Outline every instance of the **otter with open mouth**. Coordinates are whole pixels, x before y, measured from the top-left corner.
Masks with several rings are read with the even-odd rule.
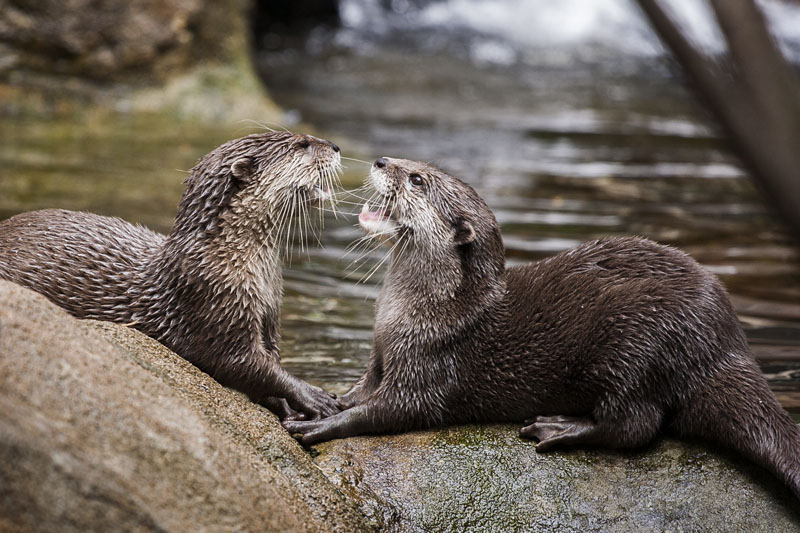
[[[800,497],[800,429],[776,401],[748,348],[746,339],[722,284],[684,252],[638,237],[610,238],[589,242],[536,263],[506,269],[501,234],[492,212],[471,187],[433,167],[412,161],[382,158],[374,162],[369,178],[381,200],[378,210],[367,206],[358,218],[364,230],[392,243],[392,258],[376,308],[374,343],[366,373],[340,401],[345,411],[323,420],[283,422],[286,428],[307,443],[368,433],[384,433],[470,422],[524,422],[520,436],[538,440],[537,451],[583,445],[622,448],[645,445],[661,430],[723,443],[773,472]]]
[[[0,223],[0,277],[38,291],[76,317],[127,323],[170,348],[227,386],[239,389],[282,416],[301,414],[313,418],[340,412],[335,399],[321,389],[292,376],[279,365],[279,309],[282,298],[281,255],[296,221],[305,224],[308,207],[328,201],[342,163],[338,147],[329,141],[289,132],[264,132],[229,141],[200,159],[189,175],[172,231],[167,237],[116,218],[62,210],[44,210],[20,214]]]

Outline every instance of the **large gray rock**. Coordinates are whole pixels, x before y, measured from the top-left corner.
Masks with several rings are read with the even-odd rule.
[[[316,447],[314,461],[284,432],[274,417],[239,394],[223,387],[163,346],[131,329],[108,323],[76,320],[31,291],[0,280],[0,531],[367,531],[381,525],[385,531],[637,531],[800,531],[799,504],[770,474],[736,456],[697,445],[665,440],[646,450],[626,453],[581,450],[537,455],[531,443],[518,439],[516,426],[461,427],[383,437],[360,437],[329,442]]]
[[[275,417],[240,394],[225,388],[161,345],[131,329],[112,324],[76,320],[34,292],[0,280],[0,531],[361,531],[370,529],[360,512],[327,480],[309,457],[280,426]]]
[[[532,444],[517,437],[518,429],[509,425],[454,428],[381,437],[359,437],[318,444],[316,462],[346,493],[359,500],[365,513],[381,523],[385,531],[558,532],[654,532],[679,531],[738,532],[747,531],[800,532],[799,501],[766,472],[738,457],[698,445],[665,440],[646,450],[624,453],[578,450],[537,455]]]

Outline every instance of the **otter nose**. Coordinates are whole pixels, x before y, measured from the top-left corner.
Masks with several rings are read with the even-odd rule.
[[[375,167],[380,168],[385,168],[388,162],[385,158],[379,158],[373,163]]]
[[[340,148],[334,143],[333,142],[329,142],[330,147],[332,148],[335,153],[339,153],[340,152]]]

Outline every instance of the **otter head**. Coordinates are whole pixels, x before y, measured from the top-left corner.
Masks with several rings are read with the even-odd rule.
[[[230,149],[224,151],[225,157],[222,168],[229,167],[229,178],[238,185],[238,190],[232,201],[254,208],[256,204],[268,206],[282,213],[287,205],[296,204],[301,208],[308,203],[318,204],[331,199],[331,191],[341,167],[340,148],[331,142],[311,136],[286,132],[271,132],[264,134],[256,134],[228,143]]]
[[[258,234],[262,237],[286,228],[289,220],[307,214],[308,205],[318,205],[332,198],[332,189],[336,182],[341,163],[339,148],[331,142],[311,136],[281,131],[272,131],[247,136],[227,142],[203,157],[193,169],[186,183],[176,226],[188,224],[210,235],[217,235],[226,229],[241,233]]]
[[[428,265],[437,278],[446,277],[461,287],[465,278],[476,277],[489,279],[504,279],[505,259],[499,228],[492,212],[472,187],[436,168],[420,162],[382,157],[373,163],[368,179],[377,196],[376,209],[367,202],[359,216],[359,224],[368,233],[391,243],[398,251],[392,265],[393,270],[400,262],[412,263],[412,269]],[[417,259],[405,262],[402,256],[411,252]]]

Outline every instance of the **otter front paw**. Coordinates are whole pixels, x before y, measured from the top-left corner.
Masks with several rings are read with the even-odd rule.
[[[292,420],[302,420],[306,419],[306,414],[295,410],[290,407],[285,399],[274,397],[265,397],[260,400],[259,403],[268,409],[281,420],[289,419]]]
[[[344,411],[329,418],[306,421],[284,421],[283,425],[290,433],[303,435],[300,440],[304,445],[337,438],[343,438],[373,432],[381,432],[384,426],[375,424],[368,408],[364,404],[351,409]]]
[[[330,418],[306,421],[285,420],[282,424],[292,435],[299,436],[298,440],[303,444],[307,445],[323,441],[330,440],[336,437],[336,423]]]
[[[338,399],[338,406],[343,410],[349,409],[361,402],[358,396],[353,390]]]
[[[307,384],[303,385],[301,390],[297,390],[294,398],[289,400],[290,405],[296,410],[304,413],[313,419],[317,419],[324,418],[335,415],[341,411],[335,394],[329,393],[318,387]]]

